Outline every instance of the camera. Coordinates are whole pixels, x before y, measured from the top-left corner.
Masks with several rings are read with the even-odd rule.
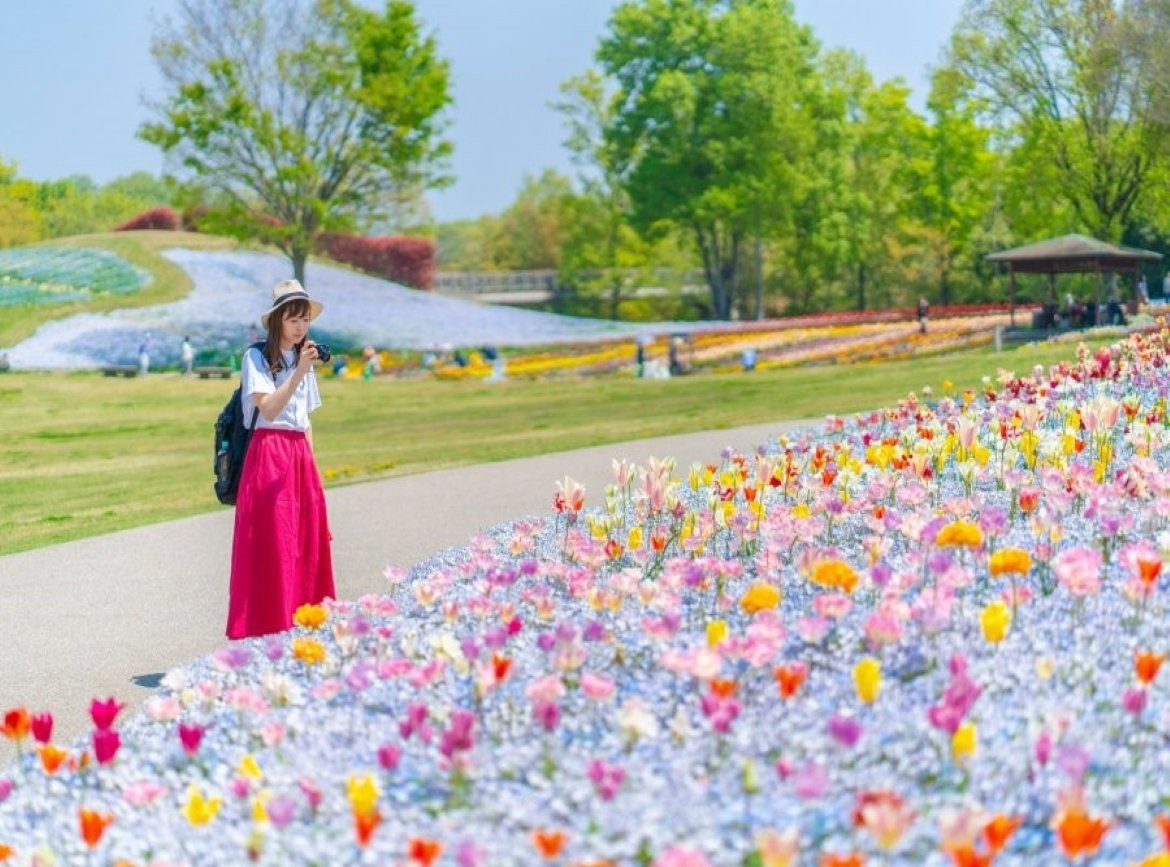
[[[331,349],[328,345],[320,343],[315,344],[318,355],[318,359],[323,363],[328,363],[331,358]]]

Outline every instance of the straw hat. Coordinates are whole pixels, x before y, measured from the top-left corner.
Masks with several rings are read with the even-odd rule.
[[[272,290],[272,303],[270,308],[260,316],[259,321],[262,327],[267,331],[271,314],[283,305],[296,300],[304,300],[309,302],[310,306],[309,319],[314,319],[322,312],[323,306],[320,302],[311,299],[299,281],[295,279],[287,279],[276,284]]]

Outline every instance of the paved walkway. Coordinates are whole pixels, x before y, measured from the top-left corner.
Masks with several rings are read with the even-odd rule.
[[[149,695],[159,674],[223,645],[233,512],[226,507],[212,513],[0,557],[0,661],[0,712],[16,705],[53,712],[57,721],[55,740],[63,743],[86,730],[89,699],[114,695],[134,709]],[[568,474],[587,486],[586,507],[599,504],[602,488],[612,480],[611,459],[622,458],[640,462],[651,456],[675,456],[683,473],[693,461],[713,462],[725,445],[748,450],[781,432],[809,422],[787,422],[628,442],[329,489],[328,493],[337,592],[342,599],[383,590],[382,570],[389,564],[412,565],[447,547],[461,545],[481,529],[519,517],[550,514],[555,482]],[[9,758],[8,745],[0,743],[0,763]]]

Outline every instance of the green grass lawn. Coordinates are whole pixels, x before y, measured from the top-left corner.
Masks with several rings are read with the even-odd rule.
[[[945,379],[961,390],[1002,366],[1024,374],[1036,363],[1048,364],[1075,356],[1073,344],[1023,347],[998,354],[987,350],[906,362],[808,368],[719,376],[708,374],[657,382],[618,377],[491,383],[380,378],[369,381],[322,378],[324,406],[313,418],[318,460],[329,485],[505,459],[652,436],[853,412],[887,405],[928,384],[938,393]],[[87,373],[0,375],[0,503],[0,554],[222,508],[211,491],[212,424],[234,385],[222,380],[183,379],[174,373],[115,380]]]

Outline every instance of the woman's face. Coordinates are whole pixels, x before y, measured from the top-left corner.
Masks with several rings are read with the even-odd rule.
[[[282,318],[281,327],[281,347],[287,349],[301,343],[306,337],[310,322],[309,314],[307,309],[302,311],[295,308],[286,312]]]

